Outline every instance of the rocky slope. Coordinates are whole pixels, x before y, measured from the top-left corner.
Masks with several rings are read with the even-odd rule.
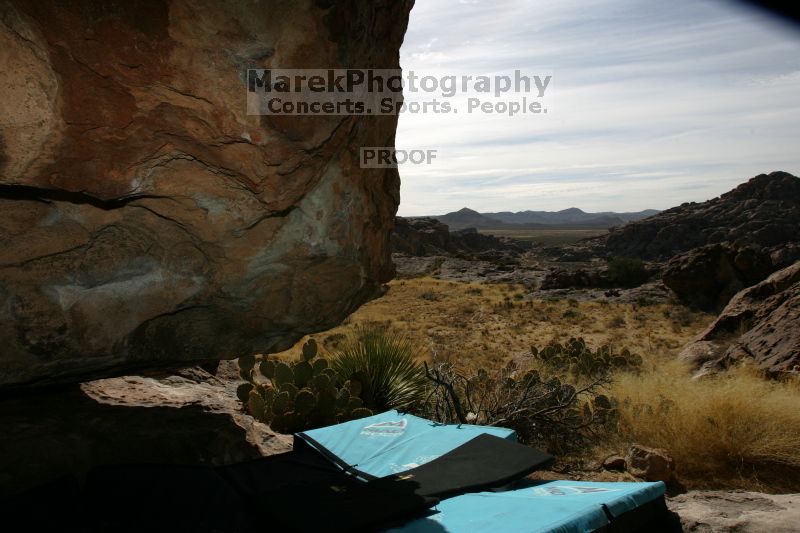
[[[793,265],[773,274],[765,280],[736,294],[713,323],[694,341],[684,347],[680,355],[705,371],[719,369],[741,359],[751,359],[761,368],[773,374],[788,372],[800,372],[800,260]]]
[[[636,257],[649,260],[667,260],[676,255],[701,246],[726,242],[736,247],[751,247],[771,253],[776,267],[785,266],[800,257],[796,247],[800,242],[800,179],[784,171],[759,175],[717,198],[701,203],[686,203],[648,218],[613,229],[606,235],[585,241],[572,247],[566,254],[567,259],[593,256],[619,256]]]
[[[367,299],[392,275],[388,235],[399,199],[399,178],[396,170],[360,169],[357,146],[384,146],[393,144],[396,116],[249,116],[245,114],[247,68],[398,67],[398,54],[412,1],[340,2],[192,2],[184,0],[154,0],[150,2],[29,2],[13,0],[0,4],[0,81],[4,97],[0,103],[0,341],[0,388],[80,380],[287,348],[304,334],[334,326]]]

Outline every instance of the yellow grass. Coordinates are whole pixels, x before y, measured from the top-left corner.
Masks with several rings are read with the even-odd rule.
[[[433,356],[452,359],[469,366],[495,366],[530,353],[530,346],[542,347],[553,340],[564,341],[573,336],[582,336],[592,347],[610,343],[619,348],[626,347],[642,355],[651,354],[657,358],[668,357],[711,322],[711,315],[690,313],[680,306],[663,304],[640,307],[632,304],[602,304],[597,302],[541,301],[526,301],[524,288],[518,285],[447,282],[430,278],[392,281],[385,295],[362,306],[339,327],[313,336],[325,346],[330,346],[356,324],[370,321],[387,322],[412,337],[421,346],[420,359],[430,360]]]
[[[585,238],[597,236],[609,232],[604,229],[552,229],[540,228],[538,229],[482,229],[478,231],[483,234],[495,235],[499,237],[503,236],[525,241],[530,241],[542,244],[546,246],[562,246],[567,244],[571,244]]]
[[[800,463],[800,390],[796,382],[775,382],[766,380],[751,369],[737,368],[715,377],[691,379],[688,369],[678,362],[673,362],[641,375],[619,375],[612,386],[611,394],[621,402],[618,439],[624,443],[637,442],[645,445],[667,449],[676,461],[679,479],[694,487],[790,488],[797,491]]]
[[[325,347],[332,348],[355,324],[372,321],[387,322],[407,334],[421,346],[420,359],[445,358],[473,367],[496,368],[512,359],[536,366],[529,356],[531,345],[541,347],[552,341],[582,336],[592,348],[610,342],[617,350],[625,346],[644,357],[642,374],[617,374],[607,393],[620,403],[619,434],[609,435],[581,460],[594,462],[606,452],[624,453],[632,443],[664,448],[676,459],[679,479],[690,488],[738,488],[800,491],[800,385],[796,383],[773,383],[746,369],[737,369],[720,377],[692,380],[690,369],[675,360],[679,349],[707,326],[714,316],[688,312],[683,306],[670,304],[640,305],[566,301],[527,301],[522,286],[448,282],[429,278],[391,281],[388,293],[362,307],[339,327],[313,336]],[[302,342],[283,356],[297,357]]]

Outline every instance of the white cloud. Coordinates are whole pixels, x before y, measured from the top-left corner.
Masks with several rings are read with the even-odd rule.
[[[589,210],[632,210],[669,207],[687,201],[711,198],[756,174],[780,169],[800,174],[800,33],[733,3],[686,0],[664,3],[629,0],[566,1],[562,0],[463,2],[456,0],[417,0],[401,55],[402,67],[419,75],[487,75],[519,69],[528,74],[553,74],[551,108],[546,116],[506,116],[478,114],[402,114],[399,121],[397,148],[439,150],[434,165],[402,167],[401,215],[439,214],[465,205],[480,210],[562,209],[573,205]],[[450,99],[463,105],[464,94]]]

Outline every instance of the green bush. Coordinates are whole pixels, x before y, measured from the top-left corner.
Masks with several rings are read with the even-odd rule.
[[[614,287],[636,287],[646,282],[649,276],[643,261],[635,258],[618,257],[611,260],[608,264],[607,275],[609,284]]]
[[[390,409],[407,409],[420,400],[425,392],[427,383],[422,368],[416,361],[419,351],[418,347],[406,336],[394,329],[382,324],[369,324],[356,327],[354,332],[331,355],[331,367],[345,379],[358,381],[362,386],[360,396],[366,407],[379,411]]]

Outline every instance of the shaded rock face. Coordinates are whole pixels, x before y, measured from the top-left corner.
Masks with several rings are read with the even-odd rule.
[[[388,236],[399,199],[399,179],[396,170],[359,169],[357,147],[393,145],[396,116],[262,117],[245,115],[246,68],[395,67],[412,1],[336,2],[270,0],[256,3],[173,0],[104,3],[40,1],[0,3],[0,82],[4,97],[0,103],[0,245],[0,388],[79,380],[287,348],[306,333],[332,327],[369,298],[392,274]]]
[[[62,476],[73,476],[79,480],[94,466],[111,463],[229,464],[291,450],[291,437],[273,433],[269,428],[243,413],[236,395],[237,382],[228,378],[221,379],[199,369],[191,369],[175,375],[157,379],[133,376],[105,379],[0,400],[0,419],[4,422],[0,438],[0,498],[49,482]]]
[[[729,245],[715,244],[697,248],[672,258],[667,264],[662,274],[663,283],[677,294],[680,300],[689,305],[708,311],[718,311],[739,291],[766,278],[773,270],[772,262],[769,254],[760,250],[748,247],[737,249]]]
[[[720,369],[740,359],[751,359],[761,368],[773,374],[800,371],[800,261],[773,274],[765,280],[736,294],[713,323],[695,340],[682,349],[679,356],[706,370]]]
[[[778,252],[774,258],[780,262],[775,265],[778,269],[791,263],[791,255],[782,258],[781,249],[800,243],[800,179],[784,171],[759,175],[717,198],[701,203],[686,203],[645,219],[612,229],[607,235],[587,240],[565,248],[563,260],[584,260],[593,256],[622,256],[653,260],[667,260],[673,256],[704,245],[728,242],[737,247],[749,246],[771,252]]]

